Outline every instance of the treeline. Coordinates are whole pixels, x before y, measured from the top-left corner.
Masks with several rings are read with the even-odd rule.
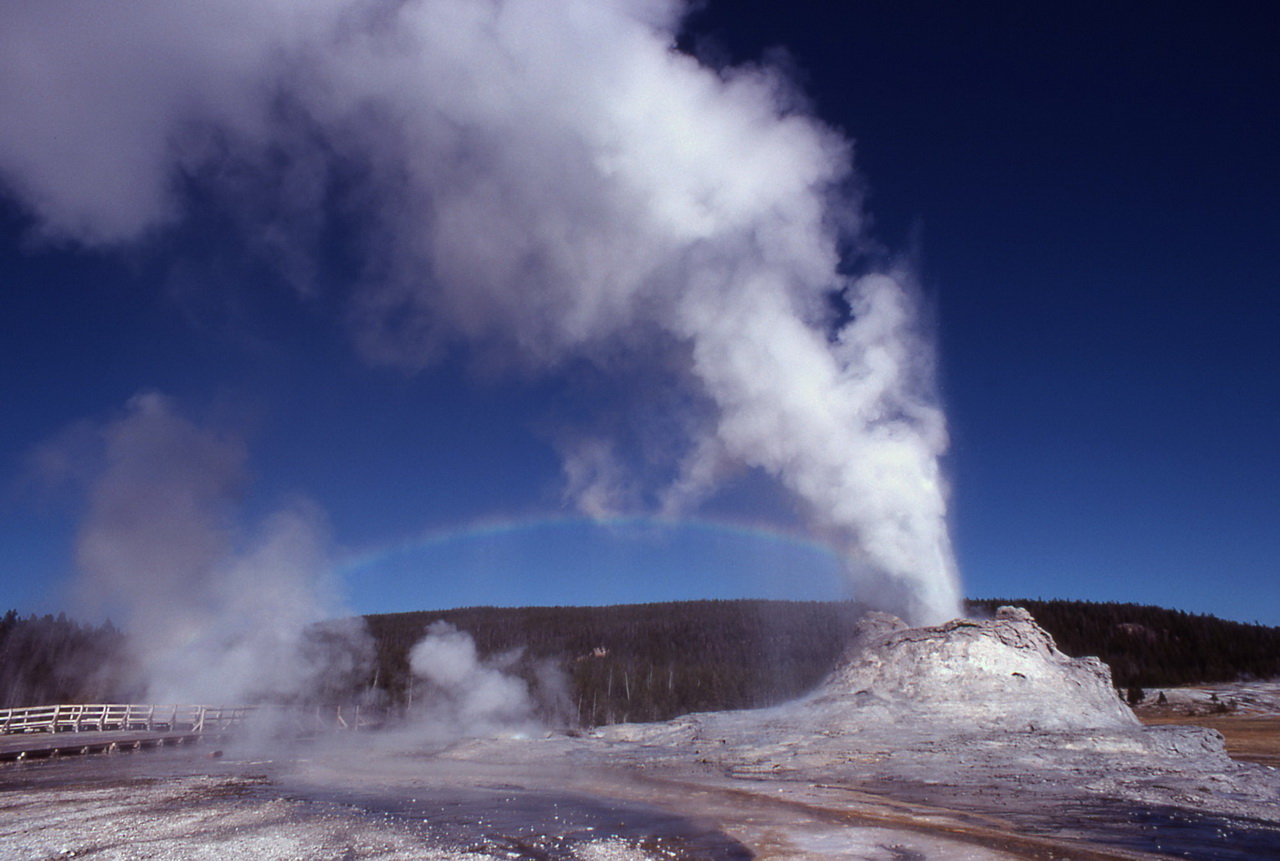
[[[362,678],[347,676],[325,696],[403,707],[415,696],[408,655],[433,622],[444,621],[471,635],[481,656],[522,677],[555,718],[581,727],[624,721],[658,721],[689,712],[762,706],[799,696],[819,684],[844,650],[862,607],[849,603],[736,600],[597,607],[475,608],[365,616],[373,642],[374,661]],[[1142,605],[1069,601],[989,599],[969,602],[971,614],[983,617],[1005,603],[1026,607],[1069,656],[1096,655],[1111,665],[1117,688],[1148,688],[1280,676],[1280,629]],[[124,636],[108,622],[96,627],[79,624],[61,615],[21,618],[12,610],[0,620],[0,706],[77,702],[130,701],[139,695],[125,684]]]
[[[431,622],[442,619],[472,634],[482,655],[524,649],[514,668],[535,688],[546,681],[532,671],[539,659],[557,660],[570,678],[571,717],[583,726],[623,721],[658,721],[689,712],[763,706],[799,696],[819,684],[847,645],[853,624],[865,609],[853,603],[805,603],[741,600],[583,608],[479,608],[366,617],[376,645],[382,684],[392,702],[403,702],[408,681],[408,651]],[[967,602],[972,615],[991,616],[999,605],[1025,606],[1068,656],[1096,655],[1112,667],[1113,681],[1119,689],[1151,688],[1280,676],[1280,628],[1246,624],[1152,606],[1074,601],[987,599]]]
[[[741,600],[688,602],[600,607],[476,608],[366,616],[376,644],[378,685],[393,703],[405,703],[410,691],[409,652],[431,623],[443,620],[472,635],[481,656],[509,655],[504,662],[528,682],[536,697],[552,681],[541,670],[549,660],[557,665],[566,690],[558,699],[568,706],[568,722],[585,727],[623,721],[656,721],[691,712],[765,705],[796,697],[818,684],[836,661],[862,608],[850,603]],[[544,703],[557,699],[547,690]]]
[[[124,637],[109,621],[99,626],[83,624],[67,618],[65,614],[21,617],[11,609],[0,620],[0,707],[66,703],[90,703],[130,701],[130,693],[124,681]]]
[[[967,602],[972,613],[991,613],[1000,605],[1024,606],[1054,638],[1060,650],[1071,656],[1095,655],[1111,666],[1114,684],[1119,688],[1154,688],[1245,679],[1280,677],[1280,628],[1224,620],[1211,616],[1145,605],[1078,601],[987,599]]]

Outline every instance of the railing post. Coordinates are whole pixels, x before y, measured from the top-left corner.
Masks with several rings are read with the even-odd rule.
[[[87,731],[94,730],[101,732],[107,730],[156,732],[162,726],[175,733],[187,732],[201,733],[225,730],[246,721],[248,715],[255,707],[227,707],[198,704],[183,705],[129,704],[58,704],[43,706],[0,708],[0,734],[31,732]],[[322,706],[317,706],[313,712],[303,709],[289,710],[301,730],[324,729],[326,725]],[[337,706],[336,723],[343,728],[357,728],[360,720],[359,707],[355,712],[356,726],[350,723],[351,718],[342,706]]]

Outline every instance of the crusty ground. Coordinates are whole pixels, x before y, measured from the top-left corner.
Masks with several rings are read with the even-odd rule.
[[[355,809],[277,797],[259,791],[266,781],[238,775],[195,775],[64,786],[36,786],[0,792],[0,860],[47,861],[54,859],[91,858],[95,861],[225,861],[232,858],[260,861],[303,861],[337,859],[344,861],[496,861],[501,856],[438,846],[402,821],[372,818]],[[577,855],[581,861],[645,861],[649,856],[621,840],[603,840],[585,844]],[[0,790],[15,771],[0,772]]]
[[[1146,726],[1184,725],[1199,726],[1216,730],[1224,736],[1227,754],[1239,761],[1280,768],[1280,717],[1263,717],[1235,714],[1207,714],[1189,715],[1140,712],[1139,717]]]

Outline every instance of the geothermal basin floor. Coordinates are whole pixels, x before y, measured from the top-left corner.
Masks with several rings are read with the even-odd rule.
[[[90,857],[104,861],[224,858],[406,861],[416,859],[551,861],[744,861],[751,858],[839,861],[953,861],[1181,858],[1222,861],[1280,858],[1280,771],[1228,758],[1220,733],[1195,726],[1143,726],[1116,694],[1105,664],[1064,655],[1024,611],[1003,607],[992,620],[913,629],[882,613],[860,622],[854,645],[823,686],[806,699],[769,709],[687,715],[664,723],[617,725],[586,732],[527,737],[447,739],[431,726],[329,736],[304,746],[233,749],[216,759],[195,748],[18,763],[0,768],[0,857],[28,859]]]
[[[1123,859],[1167,857],[1221,859],[1280,857],[1280,831],[1273,822],[1093,797],[1078,786],[1058,785],[1055,792],[1020,794],[998,780],[966,784],[963,765],[956,763],[955,782],[877,778],[842,783],[765,775],[731,775],[697,762],[688,767],[631,762],[586,762],[571,739],[475,740],[437,749],[384,746],[387,739],[364,737],[365,745],[295,749],[292,759],[268,760],[230,752],[216,760],[199,747],[13,764],[0,769],[0,858],[191,859],[412,859],[638,861],[645,859],[939,859]]]

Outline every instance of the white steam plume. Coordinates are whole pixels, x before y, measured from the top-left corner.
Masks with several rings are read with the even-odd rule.
[[[606,367],[655,367],[686,391],[692,409],[675,422],[680,444],[666,447],[677,466],[666,500],[670,509],[697,500],[733,465],[767,469],[799,499],[815,523],[847,549],[857,595],[922,623],[958,614],[959,590],[946,522],[945,488],[937,460],[947,445],[943,416],[931,397],[931,350],[919,334],[909,279],[897,272],[850,279],[839,272],[841,244],[857,238],[848,141],[803,112],[788,81],[770,67],[712,70],[671,48],[684,6],[675,0],[231,0],[215,4],[43,0],[0,5],[0,176],[50,235],[101,243],[134,240],[180,215],[180,179],[220,192],[263,242],[296,260],[316,230],[317,210],[336,199],[344,213],[362,212],[364,275],[350,300],[354,334],[364,355],[375,362],[421,368],[454,342],[466,342],[509,364],[549,372],[582,358]],[[585,453],[568,452],[571,480],[594,512],[635,495],[618,489],[610,444],[591,439]],[[847,324],[830,310],[835,292],[854,312]]]
[[[96,604],[124,613],[123,626],[144,678],[148,701],[166,703],[290,702],[303,695],[324,693],[326,674],[352,675],[366,669],[349,665],[360,658],[366,635],[363,629],[330,626],[321,632],[312,626],[333,616],[337,608],[329,575],[321,517],[303,503],[272,514],[255,533],[245,535],[236,522],[235,504],[244,478],[245,449],[238,439],[201,428],[178,415],[164,397],[151,393],[133,397],[125,414],[99,428],[103,452],[101,466],[89,479],[88,509],[77,540],[77,562],[82,574],[81,586]]]
[[[535,705],[525,682],[512,673],[505,672],[500,662],[482,661],[471,636],[444,621],[437,621],[428,627],[427,634],[413,646],[409,656],[410,666],[415,682],[411,715],[411,731],[446,739],[461,735],[478,736],[500,733],[526,733],[536,728]]]

